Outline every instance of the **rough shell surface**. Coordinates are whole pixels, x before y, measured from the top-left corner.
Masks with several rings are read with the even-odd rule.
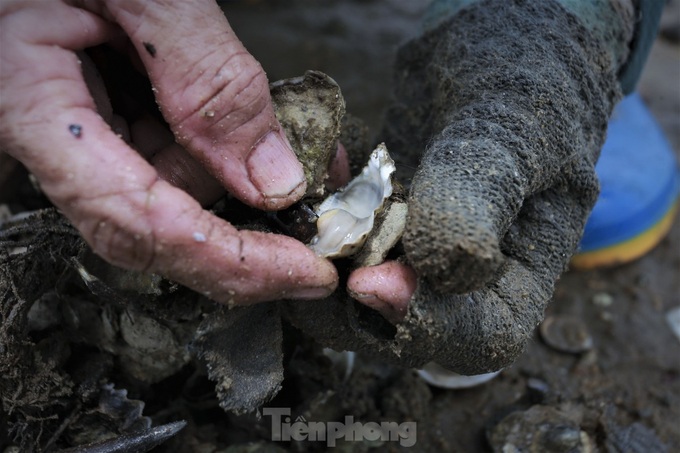
[[[367,164],[360,174],[341,190],[331,195],[317,208],[316,213],[319,217],[317,221],[318,232],[309,245],[318,255],[330,258],[343,257],[353,254],[362,246],[373,227],[376,213],[382,208],[385,201],[392,193],[393,188],[391,179],[395,169],[395,165],[384,144],[380,144],[372,153]]]
[[[408,210],[406,202],[392,200],[396,197],[393,195],[385,205],[384,209],[376,218],[376,223],[372,231],[368,236],[364,245],[354,258],[354,266],[359,267],[365,267],[377,265],[385,261],[387,254],[398,242],[401,238],[405,229]]]
[[[284,130],[298,158],[303,165],[307,182],[307,196],[323,197],[329,161],[336,151],[341,127],[341,121],[345,111],[345,103],[338,85],[330,76],[318,71],[307,71],[304,76],[277,81],[269,85],[276,115]]]

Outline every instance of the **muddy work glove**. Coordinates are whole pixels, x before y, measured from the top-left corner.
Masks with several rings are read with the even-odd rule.
[[[407,261],[420,277],[404,320],[393,328],[357,304],[337,296],[314,306],[310,303],[289,306],[292,322],[333,348],[366,351],[411,367],[433,361],[461,374],[477,374],[498,370],[514,362],[542,318],[556,281],[577,246],[588,215],[599,193],[594,167],[605,138],[608,119],[622,92],[618,77],[627,60],[633,36],[635,10],[632,2],[609,0],[575,3],[577,8],[552,0],[489,0],[472,3],[401,49],[397,63],[397,102],[388,114],[388,145],[402,161],[419,166],[411,182],[407,228],[403,240]]]

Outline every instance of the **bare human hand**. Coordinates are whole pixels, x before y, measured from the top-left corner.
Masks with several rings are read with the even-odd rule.
[[[214,196],[215,180],[240,200],[261,209],[280,209],[291,204],[305,192],[304,175],[274,115],[264,71],[236,38],[216,3],[206,0],[192,2],[134,1],[4,1],[0,7],[1,60],[0,69],[0,148],[22,162],[36,177],[46,195],[73,222],[96,253],[112,263],[130,269],[159,273],[221,302],[244,304],[280,298],[321,298],[334,290],[338,280],[334,267],[291,238],[251,231],[240,231],[202,208],[198,202]],[[177,141],[154,138],[154,125],[128,125],[132,136],[161,145],[148,161],[115,133],[97,109],[82,73],[76,51],[118,39],[125,34],[133,44],[155,89],[157,102]]]

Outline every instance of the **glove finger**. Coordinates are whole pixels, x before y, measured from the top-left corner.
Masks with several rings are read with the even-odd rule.
[[[569,179],[564,178],[554,187],[535,195],[525,202],[516,221],[509,229],[501,244],[502,251],[508,258],[500,268],[496,279],[484,289],[462,296],[441,295],[425,282],[421,282],[412,302],[406,322],[408,334],[414,339],[408,343],[413,355],[424,347],[432,350],[432,360],[454,371],[464,374],[476,374],[495,371],[511,364],[524,349],[535,328],[543,318],[545,308],[553,293],[556,280],[567,265],[570,257],[577,247],[587,217],[597,197],[598,187],[593,167],[584,162],[568,168]]]
[[[495,1],[492,9],[487,3],[470,5],[434,32],[424,35],[403,53],[408,58],[397,66],[398,73],[408,76],[414,72],[422,74],[419,93],[400,85],[416,108],[403,121],[405,130],[412,130],[409,121],[422,121],[432,140],[427,147],[411,186],[408,225],[403,239],[410,265],[441,292],[465,293],[482,288],[494,279],[504,260],[500,242],[518,215],[525,199],[554,185],[568,163],[577,160],[594,161],[604,140],[607,121],[614,102],[620,95],[613,66],[608,66],[608,54],[599,41],[556,2],[513,2]],[[427,60],[419,59],[422,54],[428,55]],[[411,112],[401,107],[402,114]]]
[[[579,244],[587,219],[599,195],[599,185],[593,165],[581,159],[566,167],[564,171],[565,176],[558,181],[554,187],[527,200],[524,205],[517,220],[508,230],[502,242],[501,247],[504,254],[521,263],[535,275],[537,279],[553,282],[566,270],[569,260]]]

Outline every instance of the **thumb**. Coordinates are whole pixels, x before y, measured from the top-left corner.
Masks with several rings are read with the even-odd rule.
[[[440,291],[459,293],[466,293],[484,286],[492,277],[504,259],[500,249],[500,238],[507,228],[506,219],[512,219],[523,201],[522,192],[513,176],[517,171],[511,155],[501,148],[494,149],[495,156],[479,142],[467,142],[467,146],[461,146],[464,140],[446,136],[434,143],[427,153],[413,179],[409,201],[409,212],[403,242],[409,261],[420,275],[424,276]],[[493,156],[483,169],[479,168],[478,153]]]
[[[253,206],[265,209],[279,209],[291,204],[304,194],[306,185],[302,168],[291,148],[275,116],[270,97],[267,78],[259,63],[248,53],[233,32],[222,12],[214,1],[172,2],[138,0],[128,1],[114,1],[105,3],[109,13],[127,33],[137,50],[153,84],[159,106],[180,144],[236,197]]]

